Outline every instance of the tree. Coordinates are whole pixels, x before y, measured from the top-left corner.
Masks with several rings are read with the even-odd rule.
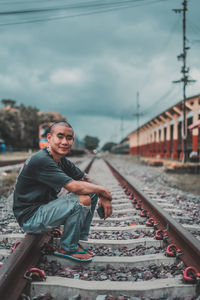
[[[87,149],[91,151],[95,150],[98,146],[99,144],[99,139],[96,137],[88,136],[88,135],[84,137],[84,141],[86,149]]]
[[[46,113],[40,113],[39,116],[40,124],[45,123],[56,122],[60,122],[64,121],[64,122],[66,121],[66,117],[65,117],[58,113],[48,112]]]
[[[6,145],[11,145],[15,150],[30,149],[38,148],[39,130],[39,125],[46,122],[48,123],[58,121],[66,121],[66,118],[60,114],[56,112],[48,113],[42,113],[35,107],[29,106],[25,106],[23,103],[16,107],[16,101],[9,99],[2,99],[1,101],[4,106],[0,111],[0,137],[5,141]]]
[[[18,147],[20,142],[21,136],[21,126],[19,114],[17,111],[13,112],[8,110],[1,110],[0,113],[0,124],[1,136],[7,145],[11,145],[17,147]]]
[[[29,149],[30,148],[37,148],[38,146],[38,135],[39,121],[38,109],[34,107],[28,106],[23,105],[25,104],[20,104],[19,109],[21,125],[21,148]]]
[[[11,99],[2,99],[1,101],[5,108],[7,106],[14,107],[15,107],[16,101]]]
[[[102,148],[103,151],[110,151],[113,146],[118,144],[114,143],[115,142],[108,142],[105,144],[104,145]]]

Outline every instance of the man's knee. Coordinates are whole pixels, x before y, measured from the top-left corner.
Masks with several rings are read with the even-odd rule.
[[[91,204],[91,200],[90,196],[86,195],[80,195],[78,196],[80,204],[84,205],[85,206],[90,206]]]

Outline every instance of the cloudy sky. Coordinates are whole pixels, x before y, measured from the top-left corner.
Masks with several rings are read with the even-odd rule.
[[[140,125],[146,122],[154,116],[182,99],[182,84],[172,84],[173,80],[181,79],[180,68],[182,63],[177,61],[177,57],[182,51],[182,15],[173,13],[172,8],[182,8],[182,0],[67,0],[0,0],[0,99],[13,99],[20,103],[37,107],[42,111],[57,111],[66,116],[81,139],[86,135],[97,136],[101,141],[101,145],[108,141],[118,142],[129,133],[136,128],[137,124],[135,115],[137,111],[136,107],[137,92],[139,93],[140,111]],[[190,68],[190,76],[197,81],[187,88],[187,96],[200,94],[200,23],[199,18],[200,0],[188,0],[187,23],[187,43],[191,48],[188,52],[187,63]]]

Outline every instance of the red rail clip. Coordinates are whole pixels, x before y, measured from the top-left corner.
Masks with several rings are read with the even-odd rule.
[[[158,240],[161,240],[169,238],[168,237],[168,235],[166,231],[158,230],[157,230],[155,234],[155,238]]]
[[[29,271],[28,269],[24,275],[24,278],[31,281],[44,281],[46,279],[44,270],[43,270],[36,268],[30,268]]]
[[[182,253],[181,249],[177,248],[175,244],[170,244],[167,248],[166,253],[168,257],[176,257],[181,255]]]
[[[17,241],[11,249],[12,253],[14,251],[21,242],[19,241]]]
[[[143,209],[140,214],[141,217],[147,217],[149,214],[149,212],[145,209]]]
[[[129,197],[129,199],[133,200],[134,198],[134,194],[132,192]]]
[[[137,198],[134,197],[133,201],[132,199],[132,204],[137,204]]]
[[[135,207],[137,211],[138,210],[141,210],[142,208],[142,204],[141,203],[137,203]]]
[[[146,223],[147,226],[155,226],[155,228],[158,224],[156,220],[151,217],[151,218],[148,219]]]
[[[198,282],[196,281],[200,281],[200,274],[196,268],[192,266],[187,267],[184,271],[183,275],[183,279],[185,283],[190,283],[192,284]]]

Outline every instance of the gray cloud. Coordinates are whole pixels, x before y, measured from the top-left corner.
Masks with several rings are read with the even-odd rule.
[[[172,81],[180,78],[181,63],[177,61],[176,56],[181,53],[182,39],[181,17],[172,12],[172,8],[181,7],[181,1],[168,0],[154,5],[141,6],[103,14],[87,16],[49,22],[0,27],[1,34],[0,55],[1,59],[0,72],[0,97],[14,99],[25,104],[35,106],[44,111],[58,111],[67,116],[81,137],[89,133],[99,136],[103,142],[112,137],[120,136],[120,118],[124,117],[124,134],[133,130],[136,126],[133,115],[136,108],[136,92],[140,91],[140,99],[141,111],[146,111],[141,121],[144,121],[182,99],[181,85],[173,86]],[[188,63],[191,67],[191,73],[198,81],[187,89],[188,95],[199,94],[200,69],[199,54],[199,43],[192,44],[192,40],[198,39],[198,12],[200,8],[200,1],[189,1],[188,20],[188,38],[192,47],[188,56]],[[162,98],[168,91],[169,97]],[[153,106],[160,97],[160,102]],[[95,125],[97,122],[101,127]]]

